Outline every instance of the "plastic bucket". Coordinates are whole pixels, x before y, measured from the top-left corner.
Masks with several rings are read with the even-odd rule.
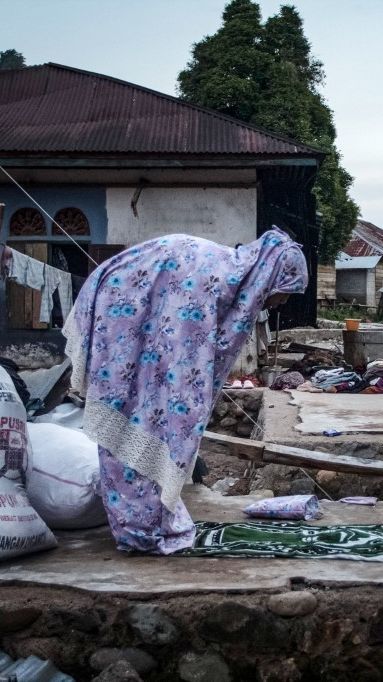
[[[361,320],[359,319],[345,319],[345,322],[347,331],[357,331],[359,328]]]

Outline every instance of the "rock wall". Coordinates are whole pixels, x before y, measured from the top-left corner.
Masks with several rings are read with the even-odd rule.
[[[208,427],[209,429],[222,433],[227,433],[245,438],[249,438],[254,428],[262,403],[263,389],[226,389],[221,395],[214,408]]]
[[[44,659],[51,658],[59,669],[72,675],[77,682],[118,682],[123,680],[153,682],[347,682],[351,680],[375,682],[382,680],[383,660],[383,614],[381,586],[338,587],[305,586],[297,584],[292,591],[256,592],[239,595],[201,594],[170,596],[135,601],[123,595],[26,586],[8,586],[0,588],[0,647],[15,658],[36,654]]]

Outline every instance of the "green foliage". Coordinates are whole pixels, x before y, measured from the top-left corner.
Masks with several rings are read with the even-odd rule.
[[[26,66],[24,58],[22,54],[18,52],[14,49],[8,49],[10,50],[0,51],[0,69],[16,69],[23,68]]]
[[[325,319],[343,322],[347,319],[360,319],[363,323],[368,322],[382,322],[382,311],[356,304],[354,305],[338,305],[333,308],[318,308],[318,317]]]
[[[302,21],[295,7],[284,5],[277,14],[263,23],[259,5],[252,0],[232,0],[226,7],[223,14],[223,24],[214,35],[205,37],[192,47],[192,58],[178,78],[180,96],[187,101],[214,109],[255,125],[263,126],[278,134],[286,135],[306,144],[316,146],[328,154],[320,169],[314,190],[318,209],[322,214],[320,256],[321,262],[331,262],[347,241],[358,217],[358,208],[348,194],[353,180],[340,163],[340,155],[335,144],[336,134],[332,112],[324,100],[318,88],[324,81],[323,64],[311,55],[311,47],[304,34]]]

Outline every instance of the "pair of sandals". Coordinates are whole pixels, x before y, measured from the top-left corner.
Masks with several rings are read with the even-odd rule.
[[[230,384],[231,385],[226,386],[227,388],[236,389],[254,389],[255,387],[254,383],[251,380],[247,379],[242,382],[241,380],[237,379]]]

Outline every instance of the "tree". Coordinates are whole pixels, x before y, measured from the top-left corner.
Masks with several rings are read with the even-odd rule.
[[[17,69],[26,67],[24,56],[18,52],[14,49],[8,49],[10,50],[0,51],[0,69]]]
[[[277,14],[263,23],[259,5],[252,0],[232,0],[224,9],[222,26],[214,35],[206,37],[192,47],[192,59],[178,77],[180,97],[190,102],[215,109],[255,125],[263,126],[277,133],[286,135],[306,144],[317,146],[328,154],[320,169],[314,190],[317,200],[318,209],[322,214],[320,256],[322,262],[331,261],[347,241],[356,222],[359,209],[348,194],[353,180],[341,165],[340,156],[335,144],[336,134],[332,112],[324,100],[318,88],[324,81],[323,64],[311,55],[311,47],[304,34],[302,21],[295,7],[284,5]]]

